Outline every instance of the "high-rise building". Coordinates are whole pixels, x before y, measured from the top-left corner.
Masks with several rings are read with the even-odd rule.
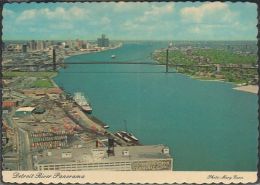
[[[23,44],[22,47],[22,52],[25,53],[27,52],[27,44]]]
[[[28,45],[29,45],[30,51],[35,51],[37,48],[37,42],[35,40],[31,40]]]
[[[100,39],[99,37],[97,40],[97,43],[98,47],[109,47],[109,39],[107,38],[106,37],[103,33]]]
[[[48,48],[51,44],[50,41],[46,40],[47,41],[43,41],[43,49],[44,49]]]
[[[68,40],[67,42],[66,40],[66,43],[71,50],[74,46],[74,45],[72,40]]]
[[[5,44],[6,43],[2,42],[2,51],[5,51],[6,47],[5,48]]]
[[[36,43],[36,50],[43,50],[44,46],[43,45],[43,41],[39,41],[39,39]]]

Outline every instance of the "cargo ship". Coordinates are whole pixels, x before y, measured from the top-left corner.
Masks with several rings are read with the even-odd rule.
[[[138,143],[139,140],[132,134],[124,131],[119,131],[115,133],[115,135],[127,142],[130,143]]]
[[[88,113],[88,114],[92,113],[92,108],[88,102],[87,101],[84,95],[82,94],[84,93],[78,92],[75,93],[73,98],[76,104],[80,107],[82,111]]]

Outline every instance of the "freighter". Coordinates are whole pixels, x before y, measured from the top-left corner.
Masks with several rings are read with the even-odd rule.
[[[90,114],[91,112],[92,114],[92,108],[88,102],[87,101],[84,95],[82,94],[84,93],[78,92],[75,93],[73,98],[76,103],[81,109],[83,111]]]

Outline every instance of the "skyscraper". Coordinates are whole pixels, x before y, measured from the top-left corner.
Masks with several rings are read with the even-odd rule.
[[[43,43],[43,41],[38,40],[36,43],[36,49],[39,50],[43,50],[44,46]]]
[[[33,51],[37,49],[37,44],[35,40],[31,40],[29,43],[30,52],[31,51]]]
[[[97,43],[98,47],[109,47],[109,39],[107,38],[106,37],[103,33],[100,39],[99,37],[97,40]]]
[[[27,44],[23,44],[22,47],[22,52],[25,53],[27,52]]]
[[[6,47],[4,42],[2,42],[2,51],[5,51]]]

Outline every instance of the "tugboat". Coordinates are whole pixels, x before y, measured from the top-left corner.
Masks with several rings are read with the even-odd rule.
[[[80,107],[82,111],[88,113],[88,114],[92,113],[92,108],[88,102],[87,101],[84,95],[82,94],[84,93],[78,92],[75,93],[73,98],[76,104]]]
[[[113,59],[116,58],[116,55],[111,55],[112,60]]]

